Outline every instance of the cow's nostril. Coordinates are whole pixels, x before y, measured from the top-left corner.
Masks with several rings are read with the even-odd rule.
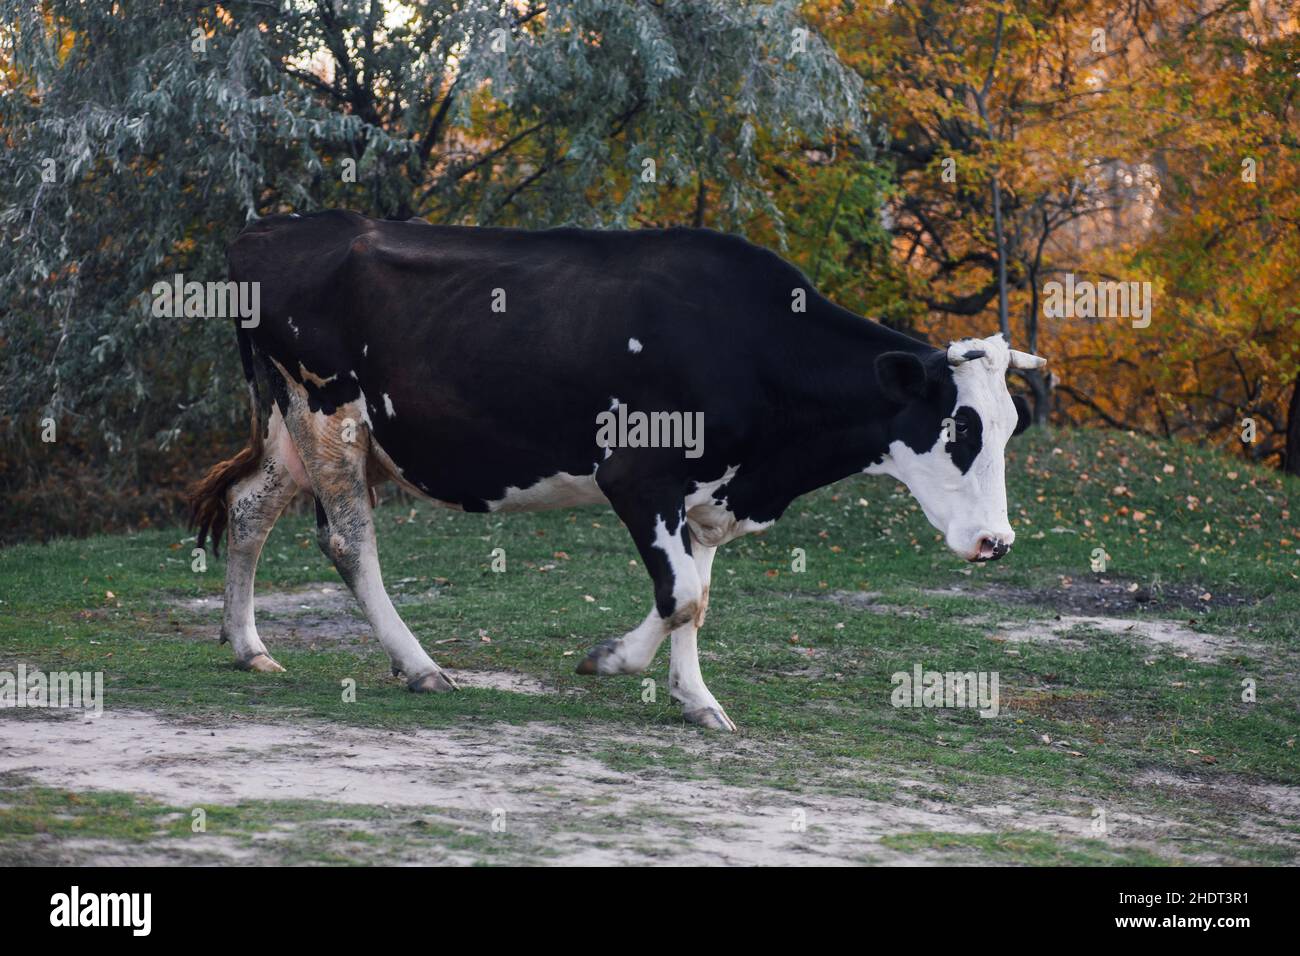
[[[989,536],[982,536],[979,541],[976,560],[981,561],[997,560],[1009,552],[1010,546],[1004,539]]]

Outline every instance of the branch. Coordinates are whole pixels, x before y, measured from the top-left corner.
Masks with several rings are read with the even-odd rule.
[[[1099,417],[1113,428],[1140,433],[1152,437],[1162,437],[1157,434],[1143,427],[1121,421],[1113,417],[1086,395],[1069,385],[1057,382],[1056,391],[1066,394],[1076,401],[1090,409]]]
[[[426,161],[440,134],[442,125],[448,114],[459,79],[456,79],[448,88],[419,146],[418,151],[422,161]]]

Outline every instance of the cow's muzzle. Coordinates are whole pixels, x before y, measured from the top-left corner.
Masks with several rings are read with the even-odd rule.
[[[979,539],[975,551],[968,559],[974,562],[982,562],[1000,559],[1010,551],[1011,541],[1000,536],[990,535],[982,535]]]

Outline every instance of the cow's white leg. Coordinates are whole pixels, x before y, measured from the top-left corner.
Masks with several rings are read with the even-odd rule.
[[[692,540],[680,510],[666,521],[661,511],[654,514],[653,521],[621,501],[611,500],[631,532],[655,584],[655,608],[640,627],[621,638],[595,647],[578,668],[580,674],[637,672],[645,667],[667,634],[672,636],[669,688],[672,698],[682,704],[685,720],[710,728],[734,731],[736,727],[705,685],[698,664],[697,635],[706,611],[712,563],[716,548]]]
[[[412,691],[435,691],[455,689],[455,683],[434,662],[398,615],[383,586],[368,491],[356,498],[320,500],[325,520],[318,523],[318,542],[323,552],[331,559],[358,601],[382,646],[391,658],[393,671],[405,675]]]
[[[412,692],[455,690],[456,684],[433,661],[397,613],[382,584],[366,469],[369,447],[366,409],[362,399],[339,406],[330,414],[311,410],[301,387],[281,371],[291,396],[286,422],[317,500],[317,540],[322,551],[329,557],[359,603],[377,637],[392,661],[393,672],[405,675]]]
[[[639,626],[620,637],[607,640],[593,648],[579,665],[578,674],[634,674],[643,672],[652,661],[658,649],[669,634],[668,624],[653,607]]]
[[[712,563],[717,548],[704,546],[695,541],[692,553],[701,589],[697,611],[693,618],[672,630],[669,684],[670,696],[682,705],[685,720],[713,729],[733,731],[737,728],[705,684],[700,669],[698,654],[698,632],[704,621],[707,610]]]
[[[593,648],[577,669],[580,674],[638,674],[649,665],[658,649],[679,622],[693,618],[697,612],[702,593],[697,567],[685,545],[685,526],[678,512],[672,532],[662,514],[657,514],[643,536],[633,534],[655,582],[656,599],[655,606],[639,626],[621,637],[608,640]]]
[[[272,413],[257,470],[232,486],[228,493],[227,557],[221,641],[231,643],[239,668],[273,673],[284,670],[269,654],[256,629],[254,611],[254,582],[256,569],[263,546],[275,522],[299,489],[292,472],[296,457],[284,423],[277,410]]]

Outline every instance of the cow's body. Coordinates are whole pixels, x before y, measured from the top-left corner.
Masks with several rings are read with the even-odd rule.
[[[195,494],[201,525],[219,534],[229,506],[230,546],[224,635],[249,668],[278,669],[257,637],[252,617],[252,577],[260,547],[285,502],[301,487],[317,496],[321,545],[357,595],[395,664],[420,690],[451,686],[396,615],[379,581],[367,487],[389,477],[439,504],[472,511],[533,509],[609,502],[628,527],[655,583],[655,607],[639,628],[594,650],[581,669],[591,673],[635,672],[645,667],[664,637],[674,636],[670,688],[695,723],[734,727],[701,679],[694,645],[706,604],[714,547],[774,521],[797,496],[854,473],[893,470],[894,460],[926,458],[930,483],[952,483],[927,457],[944,447],[948,469],[962,481],[976,481],[982,445],[1010,437],[1002,410],[987,423],[961,400],[997,408],[1002,396],[982,397],[986,377],[953,368],[944,352],[853,315],[819,296],[796,268],[743,240],[702,230],[616,232],[479,229],[369,220],[348,212],[263,219],[246,227],[230,249],[231,279],[260,283],[262,309],[258,326],[240,330],[240,346],[254,398],[255,437],[243,456],[215,468]],[[626,411],[700,416],[702,448],[604,447],[598,440],[598,416],[622,406]],[[1002,497],[1000,526],[976,520],[975,557],[999,557],[1011,540]],[[969,412],[976,426],[950,445],[939,441],[943,417]],[[1008,359],[985,358],[999,383]]]
[[[803,276],[777,256],[734,237],[700,230],[601,232],[563,229],[542,232],[433,226],[335,214],[261,220],[242,233],[231,251],[232,279],[261,282],[263,313],[260,326],[248,333],[256,348],[294,373],[326,410],[364,395],[374,438],[411,487],[436,501],[473,511],[603,502],[594,474],[606,455],[597,444],[596,416],[617,401],[634,410],[701,412],[706,430],[702,457],[687,459],[679,448],[659,457],[677,469],[686,485],[713,483],[737,466],[727,497],[741,517],[770,522],[798,495],[860,470],[885,451],[883,426],[868,436],[856,403],[872,402],[870,358],[891,348],[936,353],[932,347],[846,313],[815,294]],[[807,313],[791,311],[795,288],[810,296]],[[524,492],[551,483],[555,499]],[[505,312],[493,312],[495,290],[503,290]],[[808,387],[810,402],[798,401],[801,382]]]

